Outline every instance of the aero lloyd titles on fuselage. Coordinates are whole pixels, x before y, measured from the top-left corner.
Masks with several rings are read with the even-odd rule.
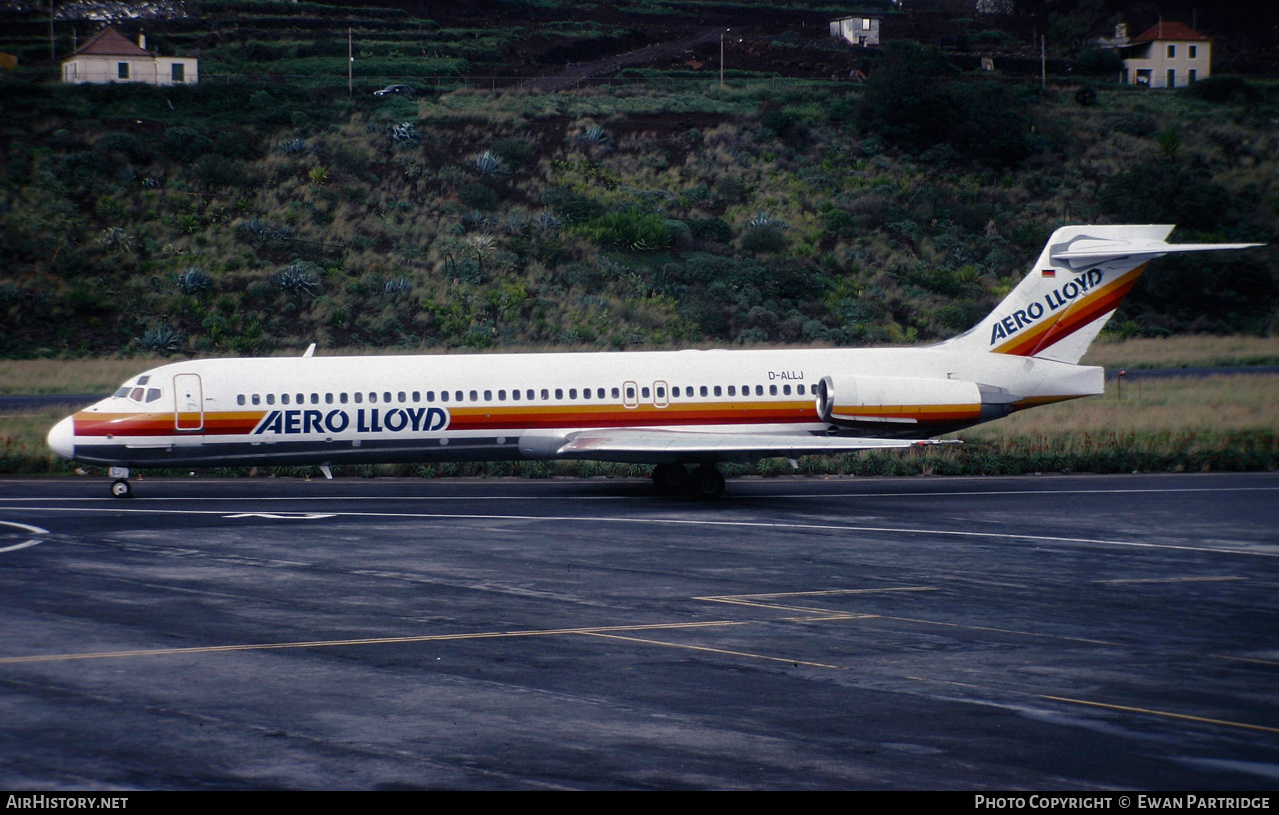
[[[269,411],[253,430],[253,434],[301,435],[325,433],[336,434],[351,430],[361,433],[435,432],[447,428],[450,420],[448,410],[439,407],[356,409],[353,414],[342,408],[327,411],[303,409]]]
[[[1007,338],[1025,328],[1033,325],[1043,317],[1067,306],[1078,297],[1094,288],[1102,282],[1104,275],[1100,269],[1094,268],[1044,295],[1042,299],[1033,301],[1023,309],[1019,309],[993,323],[990,345],[994,345],[998,340]]]

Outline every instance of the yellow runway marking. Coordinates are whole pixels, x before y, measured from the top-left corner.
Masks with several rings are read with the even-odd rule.
[[[78,660],[216,653],[224,652],[371,645],[402,644],[524,637],[557,636],[576,634],[595,634],[618,631],[668,630],[745,625],[746,621],[719,620],[702,622],[557,629],[412,636],[231,645],[84,653],[0,658],[0,665]]]
[[[830,590],[795,592],[695,597],[695,600],[782,611],[789,611],[819,615],[833,619],[858,619],[872,615],[852,615],[835,610],[815,607],[758,602],[763,599],[797,597],[812,597],[901,592],[913,592],[936,591],[936,587],[893,587],[889,588]]]
[[[1117,705],[1055,696],[1041,695],[1040,698],[1054,701],[1126,712],[1191,721],[1216,725],[1273,733],[1279,733],[1279,728],[1188,715],[1142,708]]]
[[[1215,654],[1209,654],[1210,657],[1224,660],[1250,663],[1273,666],[1279,665],[1279,660],[1264,659],[1260,658],[1240,657]]]
[[[822,668],[840,670],[848,670],[841,666],[812,662],[790,658],[785,658],[695,645],[675,643],[597,632],[588,632],[589,636],[627,641],[632,642],[698,651],[730,656],[734,656],[786,663],[797,666],[801,665]]]
[[[1248,577],[1238,576],[1205,576],[1199,577],[1154,578],[1144,579],[1117,579],[1095,580],[1091,582],[1101,584],[1142,584],[1165,583],[1206,582],[1215,582],[1248,580]]]

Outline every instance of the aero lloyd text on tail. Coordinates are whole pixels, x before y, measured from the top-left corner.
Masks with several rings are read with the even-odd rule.
[[[135,467],[260,465],[316,465],[328,475],[331,464],[457,460],[580,459],[651,464],[657,489],[717,496],[725,489],[718,463],[938,443],[932,438],[1026,408],[1103,392],[1103,370],[1077,363],[1151,260],[1167,254],[1247,248],[1258,244],[1170,244],[1168,225],[1066,226],[1055,231],[1033,267],[1000,304],[971,330],[931,347],[907,348],[329,357],[274,358],[196,360],[161,366],[128,380],[115,394],[57,423],[47,438],[52,449],[64,458],[111,467],[113,495],[130,496],[129,470]]]

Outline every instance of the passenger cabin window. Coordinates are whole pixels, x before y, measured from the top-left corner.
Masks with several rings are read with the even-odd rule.
[[[569,398],[574,401],[577,397],[577,391],[574,387],[569,390]]]
[[[700,396],[704,397],[708,396],[708,390],[707,386],[703,385],[699,389]]]
[[[597,388],[597,398],[601,399],[605,399],[605,388]]]
[[[406,403],[406,392],[400,392],[396,395],[398,395],[398,401],[401,403]],[[415,402],[416,400],[416,393],[415,395]]]
[[[805,389],[805,385],[799,384],[797,387],[797,394],[803,396],[801,395],[805,395],[806,390]]]
[[[363,394],[360,392],[356,392],[353,394],[354,402],[358,404],[363,402]]]
[[[343,392],[339,394],[339,402],[342,404],[348,404],[348,393]]]
[[[473,389],[470,393],[470,400],[473,402],[479,401],[478,396],[478,392]]]
[[[514,389],[511,393],[512,401],[520,401],[520,392],[518,389]]]
[[[242,393],[237,396],[237,404],[243,407],[246,403],[246,398]]]
[[[614,400],[620,398],[620,389],[614,386],[611,390],[611,396]]]
[[[269,405],[275,405],[275,394],[266,394],[266,403]]]
[[[755,385],[755,392],[757,396],[763,396],[763,385]]]
[[[641,389],[642,398],[646,399],[650,398],[650,388],[647,386],[643,386]]]
[[[736,395],[736,391],[735,386],[729,385],[731,386],[727,386],[727,395],[731,397]]]
[[[672,386],[672,393],[673,397],[680,397],[680,386]]]
[[[541,399],[545,401],[545,400],[549,400],[550,396],[549,395],[549,389],[541,389]]]
[[[290,404],[290,395],[286,393],[281,395],[281,402],[284,406]]]
[[[390,403],[392,400],[392,396],[390,392],[383,392],[383,401],[386,403]],[[403,394],[401,394],[401,401],[403,401]]]
[[[770,395],[777,396],[777,385],[769,385],[769,391]]]
[[[557,388],[555,391],[555,399],[558,401],[563,399],[563,389]]]
[[[484,401],[488,402],[492,402],[492,390],[484,390]]]
[[[507,392],[503,389],[499,389],[498,394],[498,401],[505,401],[507,397]]]
[[[257,394],[253,394],[251,398],[252,404],[256,406],[260,404],[260,396]]]
[[[332,393],[325,393],[325,404],[333,404],[334,400]]]
[[[369,404],[375,404],[378,400],[378,396],[376,392],[369,392]]]
[[[442,402],[449,402],[449,392],[445,391],[441,391],[440,397]]]
[[[713,395],[717,397],[722,396],[722,390],[721,386],[717,385],[713,388]]]
[[[310,396],[310,403],[314,405],[319,404],[319,393],[312,393]]]
[[[464,401],[464,396],[463,391],[459,390],[454,392],[455,401],[460,402]]]

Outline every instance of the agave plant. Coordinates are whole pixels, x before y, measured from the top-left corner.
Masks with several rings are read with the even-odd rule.
[[[761,212],[754,218],[747,222],[746,227],[749,229],[768,228],[779,229],[788,229],[789,225],[785,220],[772,218]]]
[[[157,324],[148,329],[141,338],[135,338],[135,342],[144,349],[167,356],[180,351],[182,345],[186,338],[184,334],[170,326]]]
[[[472,159],[473,166],[480,174],[486,176],[505,176],[511,174],[502,158],[489,149]]]
[[[328,169],[322,166],[315,166],[308,171],[308,177],[313,185],[322,185],[328,182],[330,175]]]
[[[611,138],[605,130],[597,124],[593,124],[577,135],[576,140],[589,146],[603,146],[611,144]]]
[[[543,232],[551,232],[556,230],[564,225],[564,220],[549,213],[541,213],[533,219],[533,223],[537,228]]]
[[[417,133],[414,122],[404,122],[390,127],[389,133],[393,141],[400,146],[416,146],[420,140],[421,136]]]
[[[318,280],[309,270],[314,264],[297,262],[289,265],[271,278],[271,283],[283,291],[296,294],[303,292],[311,293],[318,284]]]
[[[281,153],[291,156],[298,156],[306,154],[309,150],[305,142],[299,138],[295,138],[281,142],[278,148]]]
[[[190,266],[174,278],[176,286],[185,293],[194,294],[212,289],[213,281],[209,276],[197,267]]]
[[[401,277],[396,279],[386,281],[383,286],[383,293],[394,296],[410,290],[412,285],[410,280],[406,277]]]
[[[102,230],[98,242],[106,248],[118,251],[128,251],[131,249],[132,241],[131,237],[121,228],[117,227],[113,227]]]

